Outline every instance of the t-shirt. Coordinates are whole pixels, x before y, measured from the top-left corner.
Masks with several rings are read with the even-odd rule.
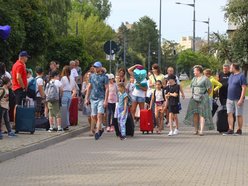
[[[114,84],[109,84],[109,90],[108,103],[116,103],[117,101],[118,91],[117,86],[114,82]]]
[[[122,93],[119,93],[119,98],[118,107],[120,108],[124,108],[124,101],[126,97],[128,97],[127,93],[125,91],[122,95]]]
[[[225,99],[227,98],[228,84],[228,80],[231,74],[229,71],[227,74],[225,74],[222,72],[220,72],[219,75],[219,81],[222,85],[222,86],[219,90],[219,95],[220,97]]]
[[[71,69],[70,77],[74,78],[74,80],[79,76],[77,71],[74,67],[73,69]]]
[[[166,96],[163,96],[164,91],[163,90],[164,89],[154,91],[155,93],[155,99],[157,99],[153,101],[157,102],[161,102],[165,101],[164,98]]]
[[[12,88],[14,91],[18,89],[23,88],[19,84],[17,80],[17,73],[21,74],[22,80],[24,84],[24,85],[26,88],[28,84],[27,81],[26,66],[26,65],[19,60],[18,59],[14,65],[13,64],[12,71]]]
[[[176,97],[170,96],[168,100],[169,100],[169,104],[170,106],[174,106],[178,105],[179,101],[179,99],[180,95],[179,97],[180,86],[176,84],[175,85],[171,85],[166,87],[166,93],[176,93],[179,95]]]
[[[0,104],[2,108],[9,109],[9,90],[8,89],[3,87],[5,91],[3,98],[0,100]],[[0,95],[2,95],[2,89],[0,92]]]
[[[133,95],[133,91],[135,87],[134,83],[130,83],[130,81],[126,86],[126,90],[129,96],[132,97]]]
[[[242,86],[247,84],[246,79],[244,75],[245,74],[240,73],[238,74],[231,74],[228,80],[228,91],[227,98],[231,100],[239,100],[241,95],[242,90]]]
[[[62,87],[63,87],[63,91],[71,91],[75,88],[77,87],[76,83],[73,77],[70,76],[69,79],[70,77],[70,81],[69,81],[67,76],[63,76],[61,79]]]
[[[91,88],[90,99],[94,100],[103,99],[105,98],[105,85],[108,85],[109,81],[107,76],[104,74],[92,74],[90,77],[90,81],[89,81],[91,85]]]
[[[153,84],[155,84],[156,81],[159,80],[162,82],[164,81],[165,76],[162,74],[157,75],[157,77],[154,73],[154,75],[150,75],[149,77],[149,81]],[[151,86],[150,91],[152,94],[155,89],[153,86],[153,89]]]
[[[40,93],[38,89],[38,86],[42,85],[40,86],[44,87],[44,79],[43,81],[42,77],[37,76],[36,79],[36,93],[37,91],[36,97],[41,97]]]
[[[76,80],[77,84],[82,84],[81,80],[80,79],[81,75],[82,77],[82,71],[81,67],[77,66],[79,67],[76,67],[77,73],[78,73],[77,82]]]
[[[137,88],[136,85],[133,92],[133,96],[141,97],[145,98],[146,96],[146,91],[141,90],[143,89]],[[144,85],[144,87],[147,87],[147,80],[145,79],[139,84]],[[136,79],[135,82],[136,84]]]

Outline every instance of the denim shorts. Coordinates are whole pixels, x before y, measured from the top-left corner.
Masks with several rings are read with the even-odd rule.
[[[96,116],[98,114],[104,114],[105,111],[104,106],[104,99],[100,99],[94,100],[91,99],[90,101],[91,105],[91,116]]]
[[[145,101],[145,97],[133,96],[132,97],[132,101],[135,102],[140,103],[144,103]]]
[[[243,114],[243,106],[244,105],[240,106],[237,105],[238,101],[239,100],[231,100],[227,99],[226,108],[227,106],[227,113],[235,113],[236,116],[242,116]]]

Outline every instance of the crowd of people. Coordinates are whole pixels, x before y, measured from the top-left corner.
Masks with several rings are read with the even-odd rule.
[[[3,132],[2,118],[3,118],[8,136],[13,137],[15,134],[10,123],[10,117],[15,123],[15,111],[16,105],[21,105],[28,101],[35,106],[35,117],[38,118],[42,116],[49,118],[50,127],[48,131],[50,132],[67,130],[70,126],[69,117],[69,110],[72,98],[76,97],[80,100],[79,104],[83,114],[87,116],[90,129],[90,136],[94,136],[95,140],[100,139],[105,129],[108,132],[113,132],[117,130],[121,140],[125,140],[127,135],[127,123],[128,117],[137,122],[140,116],[140,110],[146,109],[152,111],[154,129],[157,134],[161,134],[164,129],[164,122],[169,129],[168,136],[179,135],[179,126],[178,115],[182,107],[180,98],[185,98],[185,94],[178,78],[174,73],[173,67],[168,67],[166,75],[162,74],[161,70],[158,64],[153,64],[151,70],[147,72],[142,65],[136,64],[128,69],[120,68],[116,74],[108,74],[106,70],[99,61],[94,63],[90,69],[83,76],[79,60],[71,60],[68,65],[64,66],[61,73],[59,71],[59,66],[55,61],[50,62],[50,68],[47,75],[44,74],[44,69],[40,67],[35,68],[35,78],[31,69],[27,69],[26,65],[29,55],[25,50],[19,53],[19,58],[13,66],[10,74],[7,72],[4,63],[0,63],[0,117],[1,115],[0,139],[3,139]],[[228,131],[222,134],[227,135],[234,134],[234,117],[237,116],[238,127],[236,134],[241,135],[243,123],[243,111],[246,88],[246,78],[241,72],[238,63],[223,65],[223,71],[219,73],[217,77],[213,77],[211,69],[204,69],[199,64],[193,67],[194,76],[190,85],[192,92],[184,121],[185,125],[193,125],[195,129],[194,135],[204,136],[204,129],[214,129],[213,116],[216,111],[217,99],[218,97],[222,108],[227,110]],[[36,90],[35,100],[29,96],[29,83],[35,80]],[[61,110],[65,110],[65,120],[62,122]]]

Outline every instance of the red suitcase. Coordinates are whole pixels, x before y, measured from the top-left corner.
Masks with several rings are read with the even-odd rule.
[[[76,97],[72,98],[69,110],[69,115],[70,113],[69,117],[70,125],[73,126],[77,125],[78,123],[78,99],[79,98]]]
[[[152,111],[150,110],[141,110],[140,113],[140,131],[142,131],[144,135],[145,130],[148,134],[151,131],[153,134],[153,129],[154,127],[153,122]]]

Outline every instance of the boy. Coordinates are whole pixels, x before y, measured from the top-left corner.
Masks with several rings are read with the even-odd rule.
[[[43,71],[44,70],[40,67],[36,67],[36,96],[35,103],[36,113],[36,117],[38,118],[44,113],[44,109],[42,112],[42,103],[43,105],[42,101],[43,101],[45,97],[44,88]]]
[[[4,76],[2,79],[3,86],[0,91],[0,124],[0,139],[2,139],[3,138],[1,129],[2,123],[2,118],[4,118],[4,121],[8,132],[8,136],[11,137],[12,137],[16,136],[14,132],[11,130],[11,126],[9,120],[9,89],[11,85],[10,79],[8,77]]]

